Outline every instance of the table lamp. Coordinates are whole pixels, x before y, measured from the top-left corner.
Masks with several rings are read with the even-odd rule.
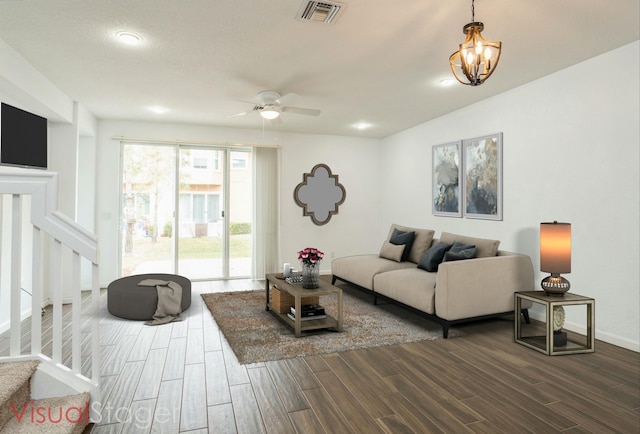
[[[540,224],[540,270],[551,274],[542,280],[541,284],[542,288],[548,295],[557,296],[563,296],[570,288],[570,282],[559,274],[564,273],[571,273],[571,224],[554,221],[553,223],[547,222]]]

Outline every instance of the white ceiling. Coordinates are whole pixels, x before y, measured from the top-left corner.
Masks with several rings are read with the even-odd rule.
[[[440,86],[440,80],[451,76],[447,58],[465,38],[461,28],[471,20],[471,0],[343,0],[346,8],[334,25],[296,20],[302,0],[0,0],[0,37],[72,99],[81,103],[99,119],[147,120],[262,129],[262,120],[257,113],[234,117],[229,116],[252,108],[251,104],[237,100],[255,101],[258,91],[271,90],[298,95],[287,102],[294,106],[321,109],[320,117],[283,113],[280,123],[267,123],[267,128],[285,131],[380,137],[395,133],[639,39],[640,2],[636,0],[477,0],[474,17],[485,24],[484,38],[503,41],[503,52],[495,74],[481,86]],[[138,47],[123,46],[114,39],[115,32],[122,30],[138,32],[144,39]],[[163,106],[170,110],[160,115],[150,112],[149,106]],[[361,131],[352,126],[365,121],[372,127]],[[616,79],[614,65],[610,79]]]

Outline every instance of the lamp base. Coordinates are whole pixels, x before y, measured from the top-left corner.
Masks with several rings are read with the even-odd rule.
[[[563,296],[570,288],[570,284],[568,280],[558,274],[553,273],[541,281],[541,287],[548,295],[553,296]]]

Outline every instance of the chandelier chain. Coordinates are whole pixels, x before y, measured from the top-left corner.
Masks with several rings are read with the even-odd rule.
[[[472,18],[471,22],[475,22],[475,8],[474,1],[476,0],[472,0],[471,11],[472,9]]]

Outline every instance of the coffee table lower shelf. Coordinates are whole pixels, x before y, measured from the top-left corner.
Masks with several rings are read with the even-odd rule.
[[[334,329],[339,332],[338,325],[338,320],[328,314],[325,318],[314,320],[307,320],[301,321],[301,331],[315,330],[320,329]],[[275,315],[281,319],[284,323],[288,325],[295,331],[295,322],[285,314],[279,313],[269,302],[268,306],[270,311]]]

